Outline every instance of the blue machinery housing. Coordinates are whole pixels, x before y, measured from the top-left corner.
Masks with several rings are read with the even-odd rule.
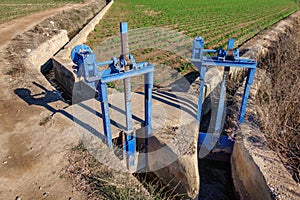
[[[98,100],[100,101],[103,118],[103,125],[106,142],[109,148],[113,148],[108,99],[107,83],[118,80],[124,80],[124,91],[126,122],[126,128],[124,131],[123,154],[126,159],[128,168],[131,169],[135,166],[136,144],[136,138],[135,131],[132,126],[132,111],[130,78],[136,76],[144,75],[145,95],[144,102],[145,110],[145,117],[144,122],[145,130],[145,144],[147,153],[148,142],[148,138],[151,134],[152,120],[152,98],[153,78],[154,66],[146,62],[136,63],[134,57],[129,53],[128,40],[128,24],[123,21],[120,25],[121,49],[121,54],[119,58],[113,57],[110,61],[96,62],[96,56],[88,46],[84,45],[79,45],[73,48],[71,55],[72,60],[76,65],[75,71],[79,77],[83,77],[86,83],[98,91]],[[198,105],[197,121],[200,123],[201,119],[202,103],[204,96],[205,75],[207,70],[207,66],[224,66],[224,72],[223,79],[221,83],[221,89],[217,117],[214,132],[221,133],[225,96],[225,83],[230,67],[239,67],[248,69],[247,79],[239,115],[239,121],[243,123],[245,114],[247,102],[250,90],[250,86],[253,81],[257,63],[252,60],[239,58],[239,53],[238,49],[234,49],[234,40],[230,39],[228,43],[228,50],[208,50],[204,49],[204,39],[198,37],[194,39],[191,62],[197,67],[200,73],[200,91]],[[200,145],[205,144],[207,148],[212,149],[209,145],[212,140],[205,136],[209,133],[200,133],[198,142]],[[218,141],[228,147],[232,144],[222,138]],[[216,53],[217,57],[207,57],[203,55],[206,53]],[[109,69],[101,70],[98,68],[109,65]]]

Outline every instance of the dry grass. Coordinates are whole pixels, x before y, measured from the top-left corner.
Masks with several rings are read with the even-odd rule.
[[[261,117],[260,117],[262,128],[268,141],[270,147],[277,152],[286,167],[296,181],[300,182],[300,118],[300,47],[300,34],[295,31],[297,33],[279,42],[274,48],[260,63],[260,67],[266,70],[270,80],[263,83],[258,94],[257,102]]]
[[[92,156],[89,153],[82,144],[80,144],[73,149],[69,157],[69,162],[70,164],[66,172],[67,176],[73,181],[73,183],[77,190],[82,191],[86,193],[88,199],[150,199],[149,195],[141,186],[136,183],[138,181],[128,180],[128,175],[120,172],[116,172],[105,165],[100,163]]]
[[[149,181],[149,179],[139,177],[140,182],[131,175],[122,172],[118,172],[108,168],[108,167],[97,160],[86,150],[82,143],[80,144],[71,151],[69,158],[69,165],[65,172],[62,176],[71,179],[75,188],[80,191],[84,192],[87,196],[87,199],[96,200],[100,199],[136,200],[140,199],[143,200],[152,199],[156,200],[179,199],[180,196],[171,192],[173,191],[166,191],[166,187],[162,186],[159,182],[155,180]]]

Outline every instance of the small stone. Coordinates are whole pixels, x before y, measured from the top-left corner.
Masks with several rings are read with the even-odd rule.
[[[11,156],[6,157],[9,159],[11,159]]]
[[[52,21],[50,21],[50,24],[54,25],[54,22]]]
[[[43,194],[43,198],[46,198],[48,194],[49,193],[45,192]]]
[[[30,49],[26,49],[26,52],[29,53],[33,50]]]
[[[42,190],[42,186],[39,186],[39,190]]]
[[[7,164],[7,161],[3,161],[3,164]]]
[[[22,199],[18,196],[14,199],[16,200],[20,200]]]

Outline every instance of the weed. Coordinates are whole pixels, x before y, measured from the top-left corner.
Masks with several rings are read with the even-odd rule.
[[[44,117],[39,123],[40,126],[44,126],[51,120],[52,116],[49,115],[49,116]]]
[[[300,96],[299,89],[300,81],[299,77],[300,71],[299,65],[300,61],[300,39],[299,41],[300,36],[299,32],[295,31],[295,35],[286,38],[276,45],[261,62],[260,67],[266,70],[270,79],[269,84],[262,84],[257,97],[257,102],[260,115],[261,124],[269,145],[273,150],[277,152],[283,163],[296,181],[300,183],[300,132]]]
[[[114,88],[115,88],[115,84],[116,83],[110,82],[106,84],[109,86],[107,87]]]
[[[24,73],[25,71],[25,69],[24,68],[20,68],[16,66],[13,66],[12,68],[8,70],[5,74],[11,76],[16,76]]]
[[[87,195],[88,199],[118,199],[122,200],[137,199],[153,199],[157,200],[172,199],[180,197],[180,195],[173,194],[172,195],[173,191],[166,191],[166,188],[160,185],[155,182],[150,182],[145,179],[140,183],[132,175],[120,172],[117,172],[112,169],[108,169],[105,165],[101,163],[92,156],[86,149],[82,143],[73,148],[69,156],[69,165],[64,173],[61,177],[66,177],[72,180],[73,183],[77,190],[85,192]]]
[[[193,65],[191,63],[187,62],[185,64],[184,62],[180,68],[178,68],[178,72],[182,73],[186,73],[192,70],[193,69]]]

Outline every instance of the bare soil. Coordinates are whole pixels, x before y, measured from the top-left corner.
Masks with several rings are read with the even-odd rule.
[[[66,155],[73,146],[77,144],[78,140],[75,134],[71,113],[64,112],[64,108],[68,105],[62,101],[58,94],[40,72],[39,67],[26,62],[25,59],[29,52],[40,44],[53,36],[58,30],[63,28],[67,30],[70,37],[76,33],[89,19],[105,5],[105,1],[97,1],[89,0],[82,4],[68,5],[55,9],[38,13],[22,18],[17,19],[5,24],[1,24],[0,35],[0,83],[1,87],[0,102],[0,199],[84,199],[85,195],[74,189],[71,183],[63,177],[63,169],[68,163],[65,158]]]
[[[0,46],[2,46],[6,44],[15,37],[19,34],[21,34],[30,29],[37,24],[50,17],[70,10],[79,8],[92,2],[94,0],[87,0],[82,4],[67,4],[61,7],[56,8],[47,10],[29,15],[24,17],[18,18],[2,24],[0,24],[1,29],[0,30]]]

